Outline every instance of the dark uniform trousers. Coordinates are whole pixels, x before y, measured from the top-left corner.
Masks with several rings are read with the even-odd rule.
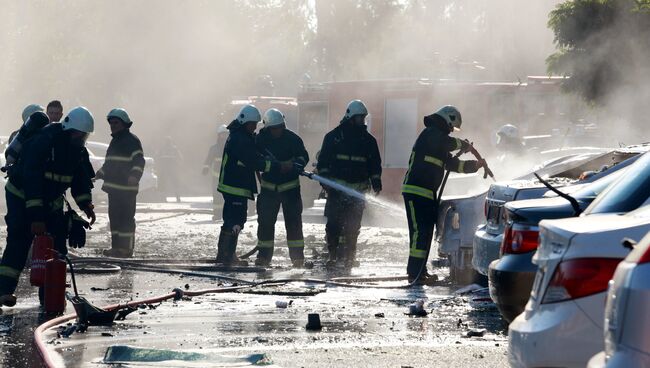
[[[6,190],[7,215],[4,217],[7,225],[7,244],[0,265],[0,295],[13,294],[17,286],[19,277],[25,266],[33,237],[31,233],[31,224],[27,220],[25,200]],[[64,228],[63,197],[49,205],[50,209],[45,222],[48,232],[54,239],[54,244],[56,251],[63,255],[67,254],[66,239]]]
[[[127,252],[132,253],[134,248],[136,223],[135,222],[136,202],[137,192],[124,190],[126,191],[112,191],[108,193],[108,211],[111,233],[112,248],[121,250]]]
[[[408,221],[410,246],[407,270],[408,275],[412,277],[418,277],[425,269],[426,263],[434,233],[434,229],[437,219],[437,214],[436,201],[431,199],[416,195],[410,194],[403,194]]]
[[[249,198],[222,193],[224,201],[223,212],[222,210],[223,222],[222,229],[232,232],[235,226],[239,226],[240,230],[243,228],[247,218],[247,204]]]
[[[326,206],[327,223],[326,226],[326,238],[330,255],[330,259],[342,259],[349,262],[355,261],[357,240],[361,226],[362,217],[365,207],[365,203],[361,200],[347,195],[335,190],[329,190]]]
[[[258,243],[259,253],[258,258],[264,259],[270,261],[272,258],[274,250],[275,226],[280,207],[282,207],[287,237],[287,243],[289,250],[289,254],[292,261],[300,260],[304,260],[304,241],[302,227],[302,214],[303,206],[299,187],[284,191],[278,191],[262,188],[261,192],[257,198],[258,230]]]

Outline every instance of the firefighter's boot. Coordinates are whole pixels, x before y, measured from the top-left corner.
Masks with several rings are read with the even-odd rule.
[[[425,269],[419,277],[409,276],[408,280],[409,284],[416,285],[425,285],[432,286],[436,284],[438,280],[438,276],[434,274],[429,274]]]
[[[345,268],[359,267],[359,263],[356,259],[358,233],[355,235],[351,234],[346,237],[344,252]]]
[[[222,227],[219,236],[217,247],[217,252],[216,263],[221,264],[226,264],[228,259],[230,245],[232,241],[233,236],[233,232]]]
[[[339,236],[334,234],[326,234],[326,239],[328,248],[329,256],[328,260],[326,263],[326,267],[334,267],[338,259]]]
[[[225,257],[225,265],[232,267],[243,267],[248,266],[248,262],[244,260],[240,260],[236,255],[236,248],[237,246],[239,233],[233,231],[228,245],[227,250]]]
[[[255,265],[257,266],[266,267],[270,266],[274,251],[274,247],[260,247],[258,251],[257,257],[255,261]]]
[[[0,306],[4,306],[11,307],[15,306],[17,299],[15,295],[11,294],[0,295]]]

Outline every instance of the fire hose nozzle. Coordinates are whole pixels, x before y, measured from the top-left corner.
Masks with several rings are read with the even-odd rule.
[[[299,173],[299,175],[304,176],[310,179],[312,179],[312,178],[314,174],[313,172],[312,172],[303,171]]]

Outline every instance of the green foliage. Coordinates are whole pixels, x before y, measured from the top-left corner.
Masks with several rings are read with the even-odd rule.
[[[567,90],[577,93],[592,103],[601,103],[621,88],[647,83],[650,51],[650,0],[572,0],[560,4],[550,13],[548,25],[554,33],[557,52],[547,57],[547,66],[550,73],[566,75],[571,77],[565,86]]]

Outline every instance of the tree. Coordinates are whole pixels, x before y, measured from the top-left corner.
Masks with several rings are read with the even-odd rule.
[[[590,102],[598,104],[605,104],[614,96],[618,95],[626,88],[646,90],[650,76],[650,0],[572,0],[560,4],[550,14],[548,25],[554,33],[557,51],[547,58],[548,72],[571,77],[565,84],[565,88],[580,95]],[[632,106],[646,105],[645,98],[635,101],[634,95],[626,99]]]

